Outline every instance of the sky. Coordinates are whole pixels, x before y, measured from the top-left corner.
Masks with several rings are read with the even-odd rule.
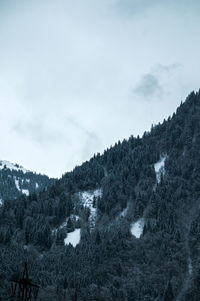
[[[152,124],[156,124],[171,115],[190,92],[199,90],[200,68],[199,56],[200,52],[200,0],[192,0],[85,0],[0,0],[0,159],[18,163],[28,169],[55,177],[60,177],[98,152],[102,152],[119,140],[127,139],[131,135],[137,136],[150,129]]]

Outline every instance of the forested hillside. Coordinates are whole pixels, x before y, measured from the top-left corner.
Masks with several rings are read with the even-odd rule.
[[[30,194],[34,192],[38,192],[45,189],[54,183],[56,179],[50,179],[48,176],[35,173],[25,169],[17,164],[14,164],[8,161],[2,161],[1,159],[0,164],[0,204],[3,204],[5,199],[14,199],[18,197],[23,194],[28,196]]]
[[[132,136],[127,140],[117,143],[102,154],[97,154],[89,161],[77,167],[71,172],[67,173],[46,190],[26,196],[22,195],[15,199],[5,199],[0,209],[0,295],[3,301],[10,295],[9,279],[14,275],[20,275],[23,269],[23,262],[27,260],[32,279],[40,285],[39,301],[57,300],[146,301],[160,300],[195,301],[200,300],[200,206],[200,92],[196,93],[192,92],[173,115],[162,123],[152,127],[150,132],[145,132],[142,138]]]

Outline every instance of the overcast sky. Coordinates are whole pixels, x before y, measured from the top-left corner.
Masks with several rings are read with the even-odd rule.
[[[0,159],[18,163],[31,170],[58,177],[89,158],[95,153],[103,150],[118,141],[131,135],[141,135],[153,125],[171,115],[191,91],[200,89],[200,67],[200,0],[194,0],[70,0],[0,0]]]

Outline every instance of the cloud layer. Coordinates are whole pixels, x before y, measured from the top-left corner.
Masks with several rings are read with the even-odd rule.
[[[127,138],[132,134],[141,134],[155,123],[172,113],[190,91],[199,89],[200,69],[198,59],[200,51],[198,10],[200,5],[198,1],[169,1],[123,0],[103,0],[99,1],[85,0],[68,1],[60,0],[32,0],[26,1],[2,0],[0,4],[0,124],[1,128],[0,137],[2,144],[0,151],[0,158],[18,162],[28,168],[54,176],[58,176],[89,158],[96,152],[101,152],[119,139]]]

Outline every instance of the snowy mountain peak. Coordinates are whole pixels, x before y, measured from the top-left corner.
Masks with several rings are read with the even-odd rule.
[[[4,160],[0,160],[0,199],[4,200],[9,199],[15,199],[19,197],[19,196],[23,194],[27,196],[32,193],[36,191],[38,192],[42,190],[48,186],[54,183],[55,179],[50,179],[48,176],[39,174],[32,172],[17,164],[14,164],[8,161]],[[1,203],[0,201],[0,206],[2,206]]]
[[[7,169],[19,171],[21,171],[25,173],[29,171],[27,170],[21,166],[17,164],[15,164],[5,160],[0,160],[0,169],[5,169],[3,168]]]

